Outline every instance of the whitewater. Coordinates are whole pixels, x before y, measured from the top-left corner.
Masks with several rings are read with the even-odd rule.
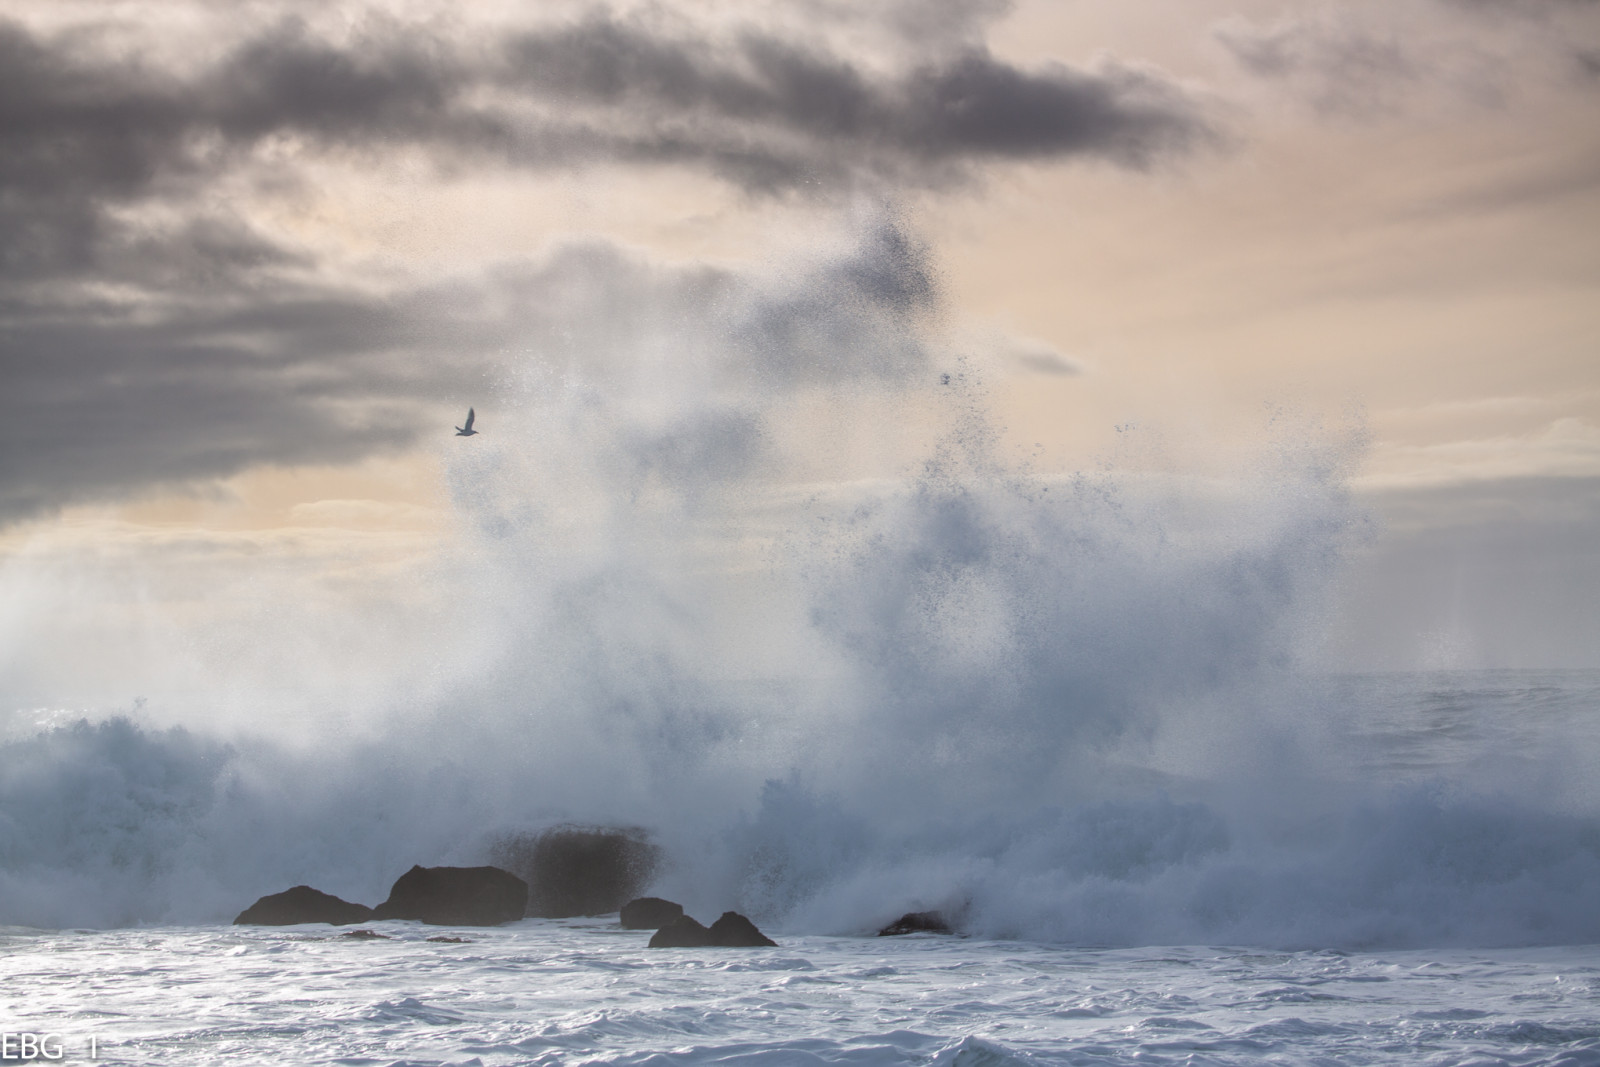
[[[1600,837],[1593,818],[1532,810],[1509,799],[1451,799],[1439,783],[1505,760],[1528,771],[1545,761],[1549,738],[1587,738],[1600,703],[1600,672],[1459,671],[1321,678],[1326,697],[1360,705],[1345,767],[1367,786],[1386,780],[1395,790],[1300,839],[1268,843],[1238,836],[1217,812],[1162,799],[1039,816],[1022,830],[989,823],[990,844],[948,840],[927,854],[967,850],[961,869],[989,865],[993,873],[969,878],[969,936],[874,937],[868,928],[819,934],[818,900],[840,898],[840,888],[814,873],[803,905],[763,914],[780,947],[754,950],[652,950],[611,916],[456,929],[396,921],[365,924],[385,939],[354,939],[329,926],[269,928],[149,921],[117,929],[0,929],[0,1003],[7,1032],[52,1035],[67,1061],[112,1063],[555,1064],[837,1063],[863,1065],[1369,1063],[1600,1064],[1600,950],[1594,891]],[[876,922],[917,897],[896,895],[888,863],[849,861],[812,826],[801,830],[806,847],[833,857],[832,882],[856,883],[872,868],[878,906],[858,912]],[[131,744],[132,726],[66,727],[55,739]],[[767,808],[797,803],[772,784]],[[1195,847],[1196,823],[1223,839]]]
[[[989,1067],[1036,1064],[1423,1063],[1593,1064],[1600,1058],[1600,952],[1592,947],[1470,951],[1278,952],[1212,947],[1109,949],[914,936],[894,939],[791,937],[779,947],[738,953],[645,949],[644,935],[592,920],[527,920],[506,928],[457,931],[468,943],[428,943],[440,929],[377,923],[393,940],[354,940],[307,928],[168,927],[110,932],[5,933],[3,962],[7,1027],[59,1035],[68,1062],[87,1062],[91,1038],[100,1063],[484,1064],[824,1064]]]
[[[1278,419],[1244,459],[1122,453],[1077,473],[1038,469],[1004,442],[978,363],[935,342],[939,296],[924,252],[893,224],[845,248],[768,275],[665,269],[589,244],[552,257],[572,304],[559,321],[531,322],[528,365],[477,406],[480,433],[442,459],[454,525],[427,563],[393,577],[391,593],[312,613],[263,573],[145,643],[127,686],[149,700],[89,711],[14,709],[0,726],[0,994],[5,1032],[59,1035],[67,1056],[113,1063],[555,1064],[565,1062],[999,1065],[1041,1063],[1600,1063],[1600,673],[1573,670],[1330,673],[1314,654],[1349,559],[1382,532],[1349,492],[1361,435]],[[373,922],[382,938],[348,939],[329,927],[247,928],[227,924],[256,898],[301,884],[372,905],[410,865],[483,864],[507,838],[575,824],[646,834],[663,857],[646,888],[704,920],[738,909],[780,943],[775,950],[654,950],[606,916],[466,930]],[[902,913],[938,909],[962,936],[873,937]],[[8,565],[0,586],[40,597],[38,577]],[[103,595],[79,579],[61,597]]]

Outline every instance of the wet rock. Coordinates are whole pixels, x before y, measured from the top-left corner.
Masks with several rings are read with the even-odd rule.
[[[952,934],[954,930],[942,914],[937,911],[908,913],[879,931],[877,936],[894,936],[920,932],[944,934]]]
[[[366,940],[367,939],[392,939],[387,935],[378,933],[369,929],[362,928],[345,932],[339,936],[345,938]]]
[[[728,911],[712,924],[709,930],[714,944],[720,947],[776,947],[776,942],[767,937],[746,917],[736,912]]]
[[[372,916],[372,909],[360,904],[349,902],[302,884],[280,893],[264,896],[240,914],[233,922],[237,925],[292,925],[306,923],[327,923],[333,925],[343,925],[366,921]]]
[[[654,897],[646,897],[633,900],[622,906],[620,914],[621,925],[626,929],[642,929],[657,930],[665,926],[684,914],[682,906],[677,903]]]
[[[649,942],[648,948],[687,948],[710,947],[713,943],[710,930],[688,915],[683,914],[656,931]]]
[[[687,915],[681,915],[658,930],[649,943],[650,948],[747,947],[771,947],[777,944],[767,937],[746,917],[732,911],[724,913],[709,929]]]
[[[529,887],[527,914],[534,917],[555,918],[616,913],[627,902],[638,896],[660,863],[660,849],[648,840],[647,832],[637,828],[558,826],[534,835],[518,835],[501,839],[492,849],[491,861],[525,880]]]
[[[493,866],[463,868],[415,866],[395,882],[388,899],[372,911],[372,919],[412,919],[435,925],[490,926],[521,919],[525,912],[528,893],[528,885],[515,875]]]
[[[426,942],[433,943],[441,943],[456,944],[471,943],[470,939],[457,936],[446,936],[440,935],[426,938]]]

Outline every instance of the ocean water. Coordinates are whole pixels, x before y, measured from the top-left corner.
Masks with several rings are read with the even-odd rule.
[[[0,945],[6,1029],[54,1035],[67,1061],[115,1064],[812,1064],[889,1065],[1374,1063],[1579,1065],[1600,1062],[1600,947],[1375,952],[1273,951],[1223,947],[1093,948],[917,935],[899,938],[786,937],[778,948],[740,951],[648,950],[645,935],[595,921],[528,920],[504,928],[451,931],[467,943],[428,943],[440,930],[403,923],[371,924],[392,940],[352,940],[318,928],[157,927],[118,931],[6,932]]]
[[[53,1035],[68,1060],[111,1063],[502,1064],[620,1063],[946,1064],[1251,1063],[1600,1064],[1600,821],[1579,811],[1463,795],[1439,784],[1481,774],[1507,784],[1550,764],[1551,740],[1588,737],[1600,705],[1600,673],[1486,671],[1322,678],[1326,698],[1359,705],[1338,762],[1346,779],[1391,790],[1280,837],[1240,832],[1224,808],[1163,797],[1054,812],[1009,828],[986,822],[995,839],[985,850],[970,831],[902,851],[901,864],[864,862],[817,828],[816,802],[796,799],[793,785],[769,784],[765,813],[735,829],[772,836],[744,893],[781,945],[759,950],[651,950],[612,916],[456,930],[398,921],[366,924],[388,939],[353,939],[328,926],[265,928],[155,921],[108,929],[5,928],[0,939],[0,1013],[9,1032]],[[875,937],[860,923],[933,898],[895,895],[907,867],[931,884],[941,859],[964,873],[966,936]],[[771,888],[778,849],[832,857],[831,875],[807,869],[782,894]],[[126,723],[58,730],[63,743],[161,744]],[[857,905],[863,884],[883,894],[875,910]],[[761,829],[761,818],[799,821],[802,830]]]

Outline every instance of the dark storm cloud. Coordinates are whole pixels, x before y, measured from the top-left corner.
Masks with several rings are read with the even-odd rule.
[[[78,501],[126,495],[154,484],[175,484],[224,476],[261,463],[336,463],[411,444],[421,435],[450,433],[449,416],[511,357],[535,359],[576,381],[626,384],[670,337],[720,384],[786,387],[818,380],[903,378],[926,365],[915,330],[934,302],[926,252],[889,223],[870,231],[855,249],[778,280],[761,280],[718,268],[651,266],[602,241],[569,245],[541,261],[512,263],[444,283],[379,294],[253,274],[249,289],[230,283],[225,273],[187,298],[127,307],[110,298],[0,301],[0,381],[0,523]],[[682,475],[756,431],[736,414],[723,424],[680,428],[660,451],[669,475]]]
[[[1193,102],[1177,87],[1153,74],[1111,65],[1091,72],[1058,65],[1028,72],[997,60],[978,45],[893,74],[871,72],[846,58],[754,30],[722,40],[694,35],[687,27],[659,30],[601,11],[579,20],[489,40],[445,40],[388,23],[344,43],[326,42],[293,20],[258,32],[200,69],[178,73],[78,34],[44,36],[0,20],[0,219],[8,273],[84,269],[108,235],[108,207],[179,191],[246,162],[262,147],[290,145],[347,156],[411,145],[432,153],[443,167],[479,163],[541,168],[600,161],[700,165],[749,189],[769,191],[862,179],[921,185],[950,182],[989,160],[1092,156],[1137,166],[1206,138],[1209,131]]]
[[[414,440],[419,399],[461,398],[457,382],[478,381],[500,351],[533,337],[551,360],[582,359],[593,374],[630,342],[618,325],[640,309],[673,307],[725,346],[729,373],[772,383],[911,373],[923,357],[912,324],[934,304],[924,252],[892,225],[873,231],[856,253],[765,289],[715,272],[687,272],[664,281],[609,250],[568,251],[550,264],[403,292],[327,281],[308,252],[287,246],[228,209],[221,182],[243,178],[292,186],[304,161],[337,156],[380,176],[395,151],[419,152],[445,175],[468,167],[551,168],[592,163],[693,165],[756,193],[940,185],[963,180],[991,161],[1096,158],[1137,167],[1210,137],[1196,102],[1162,76],[1122,66],[1020,68],[993,57],[973,34],[1004,5],[988,0],[894,4],[881,25],[920,15],[940,46],[882,68],[767,29],[713,34],[686,22],[646,22],[597,9],[580,18],[492,37],[377,21],[336,42],[293,20],[245,30],[227,47],[196,48],[182,68],[92,26],[52,34],[0,20],[0,520],[158,484],[225,475],[262,462],[342,461]],[[570,345],[605,326],[580,353]]]
[[[446,362],[447,340],[478,346],[492,338],[493,330],[445,302],[414,293],[399,301],[377,301],[350,294],[282,290],[257,292],[249,301],[230,301],[213,293],[215,303],[130,313],[124,307],[79,302],[66,309],[4,307],[7,328],[0,342],[0,376],[7,385],[0,397],[0,521],[86,499],[135,492],[146,486],[231,474],[255,463],[337,462],[411,442],[419,428],[406,399],[422,391],[448,396],[452,380],[472,368]],[[439,356],[437,365],[395,358],[397,350]]]
[[[1029,72],[999,60],[977,45],[924,65],[884,74],[812,46],[752,30],[723,39],[694,34],[690,27],[655,28],[599,10],[581,20],[481,41],[440,39],[390,23],[341,44],[319,39],[297,21],[262,30],[196,72],[162,71],[148,60],[95,48],[80,35],[48,37],[0,20],[0,181],[10,201],[37,200],[68,209],[92,197],[127,198],[151,192],[160,182],[216,171],[270,138],[298,137],[346,153],[412,143],[455,163],[462,151],[523,166],[556,166],[596,159],[694,163],[755,188],[775,188],[815,179],[874,176],[909,182],[948,181],[961,167],[991,160],[1088,155],[1138,165],[1206,138],[1209,132],[1195,104],[1180,88],[1156,75],[1113,65],[1089,72],[1057,64]]]
[[[367,56],[321,46],[292,25],[278,28],[244,44],[203,72],[180,77],[134,57],[101,55],[78,35],[43,38],[16,24],[0,21],[0,235],[4,276],[34,280],[51,273],[75,274],[103,266],[102,257],[139,236],[113,215],[116,208],[186,195],[207,180],[244,161],[247,152],[270,137],[297,136],[371,150],[399,142],[442,140],[472,132],[471,116],[452,116],[447,99],[459,79],[405,41],[387,41]],[[246,264],[266,251],[265,241],[250,240]]]
[[[890,178],[901,184],[951,181],[968,165],[989,160],[1088,155],[1140,166],[1169,151],[1188,148],[1209,135],[1196,106],[1179,88],[1154,75],[1112,65],[1090,73],[1057,64],[1032,73],[1002,62],[978,46],[892,76],[874,75],[848,60],[793,41],[751,32],[719,44],[650,32],[640,25],[600,14],[566,27],[522,36],[507,44],[500,82],[534,96],[611,109],[646,119],[647,134],[609,126],[589,131],[632,159],[702,160],[732,180],[757,188],[864,175]]]

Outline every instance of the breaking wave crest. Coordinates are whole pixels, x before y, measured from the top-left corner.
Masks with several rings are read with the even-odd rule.
[[[980,372],[928,341],[933,276],[916,244],[890,225],[839,258],[765,278],[654,273],[610,251],[568,252],[585,333],[555,330],[522,377],[505,383],[495,423],[449,469],[458,530],[426,578],[451,608],[421,644],[394,649],[392,672],[408,694],[355,728],[275,730],[268,710],[247,730],[220,730],[200,719],[165,729],[121,715],[56,727],[0,745],[0,922],[46,926],[225,920],[260,895],[303,882],[369,904],[410,864],[482,862],[496,836],[567,822],[646,826],[668,858],[653,888],[707,914],[733,906],[780,932],[865,933],[909,910],[942,909],[975,935],[1117,945],[1215,942],[1332,947],[1600,941],[1600,823],[1583,768],[1595,746],[1570,731],[1600,704],[1589,675],[1325,680],[1300,666],[1360,520],[1342,487],[1352,449],[1316,437],[1264,446],[1264,459],[1230,477],[1128,471],[1048,477],[1009,459],[985,417]],[[838,440],[867,441],[880,469],[829,467]],[[1519,695],[1542,686],[1555,695],[1540,721],[1517,716]],[[1445,724],[1425,697],[1448,684],[1461,694]],[[925,427],[921,440],[878,433],[888,423]]]

